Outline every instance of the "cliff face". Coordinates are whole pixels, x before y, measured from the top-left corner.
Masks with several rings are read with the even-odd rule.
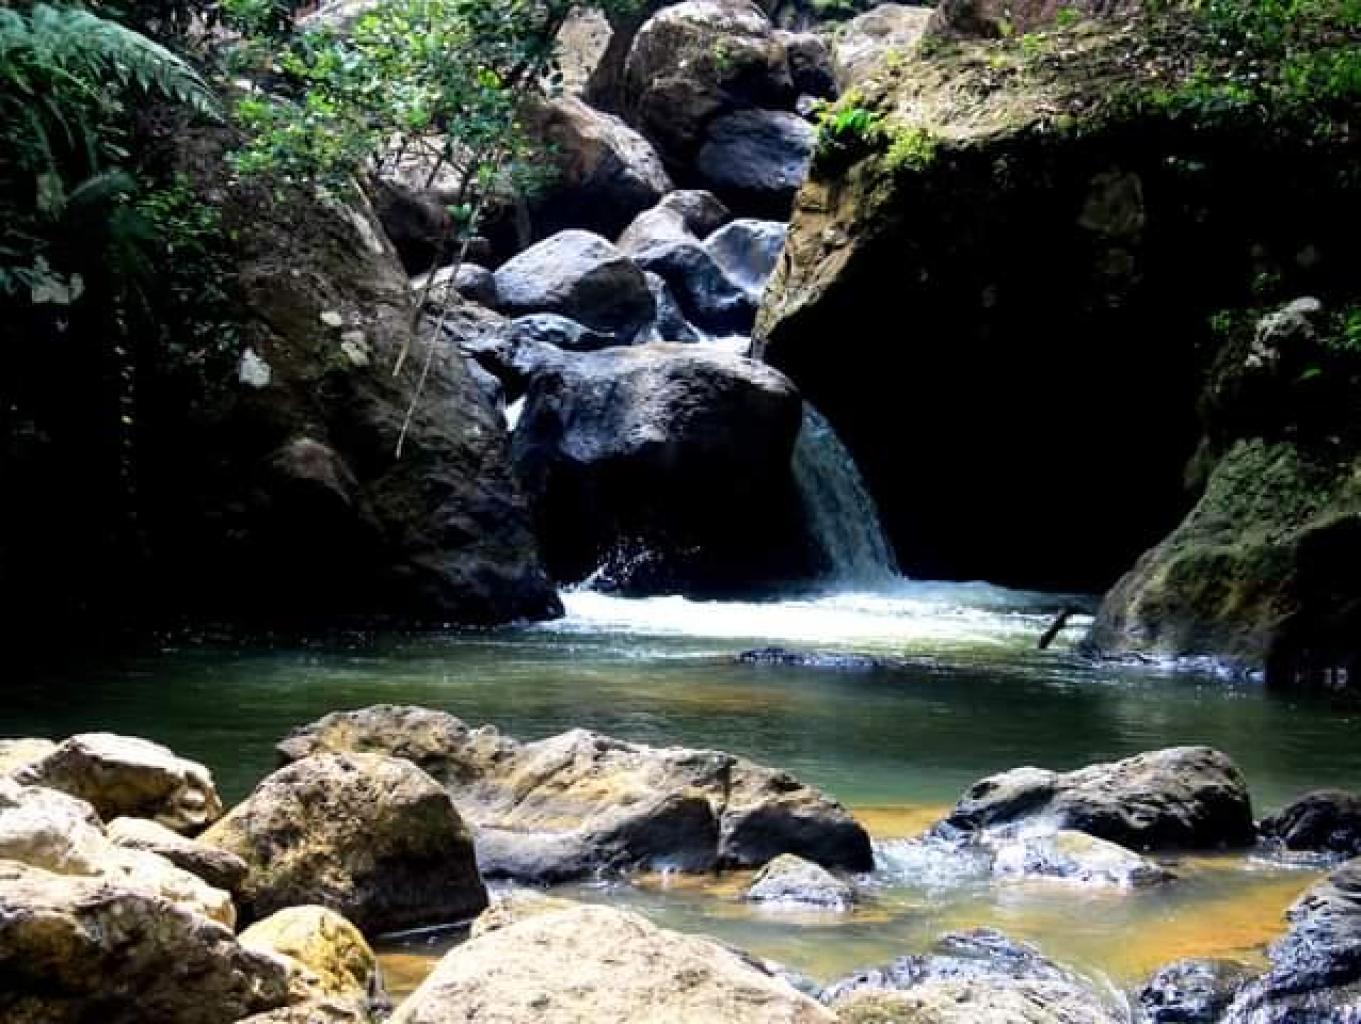
[[[936,31],[914,53],[892,55],[824,128],[813,175],[799,195],[790,238],[756,328],[767,355],[831,418],[864,468],[908,575],[995,579],[1017,585],[1105,589],[1194,504],[1182,475],[1200,434],[1196,397],[1219,344],[1206,325],[1212,312],[1276,296],[1346,293],[1351,288],[1361,204],[1356,143],[1324,100],[1306,115],[1290,96],[1249,102],[1201,81],[1233,69],[1204,59],[1204,29],[1193,12],[1118,12],[990,41],[966,38],[969,21],[956,6],[936,12]]]

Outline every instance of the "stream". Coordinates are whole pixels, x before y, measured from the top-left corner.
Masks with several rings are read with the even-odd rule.
[[[924,947],[943,930],[987,924],[1038,944],[1052,956],[1127,986],[1179,956],[1214,954],[1251,960],[1282,927],[1281,912],[1320,872],[1251,854],[1182,858],[1174,883],[1142,891],[1108,891],[1059,882],[1000,883],[971,877],[953,859],[926,856],[904,840],[930,824],[974,779],[1024,763],[1064,769],[1178,743],[1207,743],[1232,754],[1249,780],[1259,815],[1312,787],[1361,785],[1356,715],[1318,699],[1210,677],[1088,664],[1070,651],[1086,620],[1079,615],[1048,652],[1037,652],[1035,642],[1067,597],[1009,591],[983,584],[932,584],[898,580],[869,590],[813,593],[760,603],[700,603],[673,596],[630,600],[589,592],[568,592],[566,618],[535,626],[422,634],[360,634],[315,641],[268,642],[205,636],[166,642],[114,663],[85,664],[10,683],[0,734],[61,736],[98,728],[146,736],[211,766],[226,800],[237,800],[276,765],[272,745],[290,729],[332,710],[383,702],[424,704],[529,740],[579,725],[644,743],[723,748],[788,770],[849,804],[876,837],[877,871],[865,881],[870,897],[851,914],[824,914],[754,909],[738,900],[745,878],[647,877],[564,887],[567,896],[631,906],[670,926],[707,933],[823,980]],[[735,662],[737,651],[770,646],[889,655],[892,665],[848,671]],[[389,944],[385,958],[394,992],[411,987],[455,936],[435,934]]]

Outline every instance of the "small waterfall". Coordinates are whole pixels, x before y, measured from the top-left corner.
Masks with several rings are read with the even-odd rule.
[[[896,562],[875,505],[851,455],[828,422],[811,404],[804,403],[802,425],[794,453],[793,469],[812,537],[824,556],[831,576],[837,583],[863,585],[881,584],[897,577]]]

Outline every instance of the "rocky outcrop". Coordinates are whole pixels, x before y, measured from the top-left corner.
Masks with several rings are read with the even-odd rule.
[[[13,776],[20,782],[59,790],[88,802],[105,821],[121,816],[145,817],[177,832],[196,832],[219,818],[224,810],[207,767],[179,757],[167,748],[146,740],[109,733],[86,733],[69,738],[45,756],[26,765]]]
[[[290,1001],[287,966],[279,959],[245,949],[225,926],[148,893],[107,878],[59,874],[8,860],[0,860],[0,971],[6,982],[0,989],[0,1016],[9,1024],[79,1024],[96,1019],[104,1024],[229,1024],[251,1014],[283,1006]]]
[[[1342,328],[1315,299],[1304,298],[1233,327],[1210,372],[1200,402],[1204,435],[1192,471],[1210,469],[1200,499],[1180,525],[1144,555],[1105,597],[1085,643],[1102,655],[1176,658],[1213,657],[1243,672],[1264,673],[1273,683],[1346,686],[1360,658],[1361,597],[1349,568],[1361,553],[1361,418],[1353,391],[1361,381],[1361,357],[1334,338]]]
[[[586,231],[567,230],[538,243],[502,265],[495,274],[500,312],[513,316],[535,313],[555,313],[576,321],[589,328],[614,336],[618,344],[627,344],[655,318],[655,304],[641,269],[605,239]]]
[[[138,818],[120,817],[109,823],[106,832],[109,840],[119,847],[156,854],[178,867],[202,879],[213,887],[231,893],[238,889],[246,877],[248,868],[242,859],[224,850],[182,836],[153,821]]]
[[[872,75],[885,71],[891,63],[910,58],[925,32],[933,11],[931,7],[886,3],[874,7],[847,22],[835,38],[833,46],[834,73],[838,87],[844,92]]]
[[[690,0],[660,9],[645,22],[633,40],[624,69],[622,103],[623,115],[656,145],[669,164],[688,165],[700,148],[711,120],[737,109],[752,108],[791,109],[796,97],[784,46],[761,9],[746,0]]]
[[[1158,970],[1137,995],[1139,1007],[1149,1024],[1218,1024],[1237,993],[1256,972],[1241,963],[1227,960],[1183,960]]]
[[[800,424],[801,405],[797,393],[781,375],[758,363],[704,346],[651,344],[578,355],[549,363],[530,379],[524,410],[513,436],[512,455],[517,474],[532,504],[541,548],[555,580],[575,582],[601,570],[615,586],[638,592],[730,593],[797,577],[807,557],[789,463]]]
[[[572,95],[531,103],[526,114],[526,130],[543,145],[550,162],[551,176],[545,187],[530,198],[530,214],[534,236],[542,238],[567,229],[582,229],[613,238],[637,214],[649,208],[673,188],[661,161],[647,140],[618,118],[598,111]]]
[[[921,578],[977,579],[1051,589],[1104,590],[1185,514],[1195,497],[1185,491],[1183,470],[1199,436],[1196,408],[1211,313],[1253,302],[1254,281],[1300,295],[1331,282],[1343,287],[1355,258],[1357,191],[1336,172],[1356,165],[1354,150],[1340,134],[1298,158],[1315,125],[1288,103],[1247,101],[1209,119],[1178,110],[1179,97],[1195,97],[1185,57],[1210,39],[1193,6],[1176,5],[1147,20],[1120,17],[1120,5],[1101,5],[1112,14],[1034,37],[932,44],[881,66],[837,110],[818,160],[798,198],[785,253],[763,305],[756,332],[766,355],[834,425],[865,474],[906,575]],[[849,361],[831,357],[846,324],[872,324]],[[1027,494],[999,515],[998,495]],[[1224,79],[1252,75],[1226,58]],[[948,443],[906,443],[935,436],[949,423]],[[1159,416],[1148,416],[1148,395],[1158,394]],[[1270,141],[1259,131],[1265,115],[1273,121]],[[1172,96],[1172,107],[1141,100]]]
[[[836,910],[847,910],[855,901],[854,890],[846,883],[821,866],[791,854],[782,854],[765,865],[744,894],[744,899],[751,903]]]
[[[1304,795],[1260,823],[1260,831],[1265,838],[1278,842],[1288,850],[1319,852],[1353,857],[1361,855],[1361,794],[1337,790],[1319,790]]]
[[[487,905],[487,894],[478,871],[470,835],[444,789],[409,761],[365,753],[321,754],[285,767],[263,780],[252,794],[204,835],[202,840],[243,858],[250,871],[239,891],[242,914],[252,921],[291,906],[313,903],[336,911],[369,934],[470,918]]]
[[[1141,754],[1117,762],[1093,765],[1062,774],[1033,767],[1018,768],[980,781],[967,791],[941,827],[946,833],[1045,828],[1081,831],[1134,850],[1205,849],[1249,845],[1256,837],[1248,791],[1242,775],[1227,755],[1204,747],[1179,747]]]
[[[434,972],[391,1018],[392,1024],[447,1024],[474,1019],[492,1024],[564,1024],[586,1020],[656,1020],[737,1024],[760,1021],[772,1024],[831,1024],[832,1014],[787,984],[709,940],[657,928],[638,915],[603,907],[583,907],[535,916],[484,934],[446,954]]]
[[[446,786],[462,814],[475,827],[478,859],[485,873],[538,881],[559,881],[611,870],[670,868],[706,872],[716,867],[757,867],[786,852],[827,866],[859,871],[873,867],[868,835],[839,804],[788,775],[722,752],[641,746],[577,729],[533,743],[520,743],[486,727],[471,729],[451,715],[419,708],[380,706],[330,715],[298,731],[280,744],[281,756],[291,760],[333,751],[375,751],[412,761]]]
[[[1269,949],[1270,971],[1246,986],[1223,1017],[1224,1024],[1350,1024],[1361,1019],[1361,861],[1352,860],[1307,892],[1288,910],[1289,932]]]
[[[903,957],[882,968],[860,972],[830,986],[823,993],[842,1024],[870,1024],[901,1021],[919,1024],[1114,1024],[1123,1019],[1087,980],[1041,956],[1037,951],[988,929],[944,936],[930,955]]]
[[[730,207],[758,217],[783,218],[789,215],[794,196],[807,174],[814,148],[815,130],[811,124],[795,113],[777,110],[749,109],[726,114],[711,121],[697,156],[695,166],[700,179]]]

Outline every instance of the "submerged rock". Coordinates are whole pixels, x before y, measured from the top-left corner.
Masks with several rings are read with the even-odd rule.
[[[993,844],[993,875],[1006,878],[1051,878],[1078,883],[1132,888],[1165,882],[1175,877],[1171,871],[1117,844],[1077,831],[1061,830],[1053,833],[1007,839]]]
[[[987,928],[944,936],[930,955],[901,958],[883,968],[859,972],[824,989],[823,999],[835,1010],[840,1024],[884,1024],[898,1021],[925,1024],[1118,1024],[1123,1019],[1085,979],[1043,957],[1035,950]]]
[[[1319,852],[1352,856],[1361,855],[1361,795],[1341,790],[1319,790],[1302,796],[1274,815],[1264,819],[1259,825],[1264,838],[1278,841],[1288,850]]]
[[[586,231],[566,230],[543,240],[502,265],[495,273],[500,311],[512,316],[536,313],[555,313],[617,338],[620,344],[628,344],[655,317],[655,306],[641,269],[604,238]]]
[[[946,831],[969,832],[1035,826],[1081,831],[1135,850],[1208,849],[1251,844],[1256,836],[1248,791],[1241,773],[1226,755],[1206,747],[1178,747],[1145,753],[1113,763],[1098,764],[1064,774],[1032,767],[1019,768],[979,781],[967,791],[943,824]]]
[[[801,402],[786,380],[763,365],[710,347],[679,344],[646,344],[546,361],[529,380],[525,407],[512,439],[512,460],[532,505],[543,555],[557,581],[575,582],[602,571],[616,587],[633,592],[727,593],[797,577],[807,557],[790,462],[800,423]]]
[[[475,826],[478,857],[484,873],[536,881],[557,881],[583,877],[602,871],[647,868],[707,871],[717,867],[757,867],[786,852],[825,865],[860,872],[874,865],[868,835],[838,803],[787,774],[717,751],[647,747],[580,730],[526,744],[502,736],[490,727],[471,729],[453,716],[421,708],[379,706],[332,714],[293,733],[278,748],[286,759],[305,758],[328,750],[378,751],[411,760],[447,786],[462,814]]]
[[[873,655],[837,652],[799,651],[778,647],[769,647],[744,651],[735,657],[740,664],[763,665],[778,665],[838,671],[861,672],[898,667],[902,662]]]
[[[1227,960],[1183,960],[1161,968],[1138,993],[1138,1003],[1149,1024],[1217,1024],[1239,990],[1256,973],[1241,963]]]
[[[743,896],[748,902],[809,907],[836,910],[848,909],[856,901],[852,887],[821,866],[791,854],[782,854],[765,865]]]
[[[1352,860],[1305,893],[1287,912],[1288,932],[1269,949],[1270,971],[1244,988],[1223,1017],[1223,1024],[1355,1024],[1361,1020],[1361,860]]]
[[[14,776],[21,782],[61,790],[90,803],[106,821],[121,816],[145,817],[178,832],[198,831],[221,816],[223,807],[207,767],[179,757],[167,748],[146,740],[109,733],[88,733],[72,737],[45,756],[27,765]]]
[[[229,1024],[249,1015],[286,1005],[291,999],[287,967],[280,959],[243,948],[225,926],[151,894],[107,878],[59,874],[0,859],[0,969],[6,981],[0,988],[0,1018],[8,1024],[80,1024],[96,1020],[103,1024]]]
[[[635,914],[603,907],[587,906],[532,917],[484,934],[447,953],[434,972],[391,1018],[392,1024],[453,1024],[474,1019],[487,1024],[575,1024],[582,1021],[666,1021],[714,1024],[831,1024],[834,1016],[811,999],[710,940],[661,929]]]
[[[250,871],[240,890],[241,910],[248,919],[258,919],[290,906],[315,904],[335,910],[368,934],[471,918],[488,904],[473,850],[472,838],[445,790],[410,761],[366,753],[328,753],[302,759],[270,775],[239,805],[204,835],[202,840],[244,858]]]

